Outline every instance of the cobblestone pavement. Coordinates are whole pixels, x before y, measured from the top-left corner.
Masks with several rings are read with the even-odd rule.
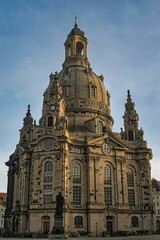
[[[129,236],[125,237],[127,236],[121,237],[79,237],[69,238],[69,240],[160,240],[160,235],[150,235],[146,236]],[[39,239],[33,238],[1,238],[0,236],[0,239],[9,240],[13,239],[18,240],[18,239],[21,240],[25,239],[25,240],[29,239],[27,240],[47,240],[47,238],[42,238],[44,239],[40,238]]]

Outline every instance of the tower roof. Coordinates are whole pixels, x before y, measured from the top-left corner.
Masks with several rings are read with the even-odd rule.
[[[75,18],[75,22],[74,27],[69,34],[68,37],[74,35],[78,35],[84,37],[84,32],[79,29],[78,26],[78,20],[76,16]]]
[[[24,119],[23,118],[24,124],[24,125],[28,125],[28,124],[32,125],[33,121],[33,119],[30,112],[30,105],[28,105],[28,107],[26,115]]]
[[[127,101],[125,105],[125,107],[126,111],[130,112],[131,111],[135,111],[136,112],[134,108],[135,108],[135,106],[134,102],[132,102],[130,91],[129,89],[127,92]]]

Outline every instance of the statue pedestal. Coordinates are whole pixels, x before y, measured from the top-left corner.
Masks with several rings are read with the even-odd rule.
[[[61,215],[55,214],[55,220],[53,228],[51,232],[51,235],[50,233],[48,239],[52,240],[53,239],[65,239],[69,238],[67,234],[64,232],[63,221],[63,216]]]

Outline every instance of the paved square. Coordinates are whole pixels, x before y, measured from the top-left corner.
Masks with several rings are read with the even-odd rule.
[[[127,236],[121,237],[79,237],[69,238],[69,240],[160,240],[160,235],[150,235],[146,236],[147,235],[143,236],[129,236],[125,237]],[[10,240],[13,239],[17,240],[18,239],[22,239],[20,240],[27,239],[25,238],[1,238],[0,236],[0,239]],[[38,239],[32,238],[27,238],[29,240],[47,240],[47,238],[42,238],[44,239],[40,238]]]

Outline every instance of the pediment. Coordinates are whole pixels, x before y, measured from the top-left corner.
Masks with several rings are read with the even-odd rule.
[[[38,151],[42,151],[42,150],[46,151],[51,150],[58,150],[60,147],[58,142],[58,138],[52,135],[48,135],[50,134],[40,137],[34,141],[32,141],[31,145],[34,150]]]
[[[15,158],[21,155],[22,153],[30,151],[30,149],[28,145],[26,144],[17,144],[14,154],[14,158]]]
[[[127,149],[127,145],[124,144],[121,140],[114,136],[114,134],[112,134],[112,137],[110,134],[106,134],[102,136],[94,139],[89,139],[88,141],[88,145],[92,145],[90,146],[96,145],[98,146],[99,144],[99,146],[106,142],[110,144],[110,145],[116,149],[123,150]]]

